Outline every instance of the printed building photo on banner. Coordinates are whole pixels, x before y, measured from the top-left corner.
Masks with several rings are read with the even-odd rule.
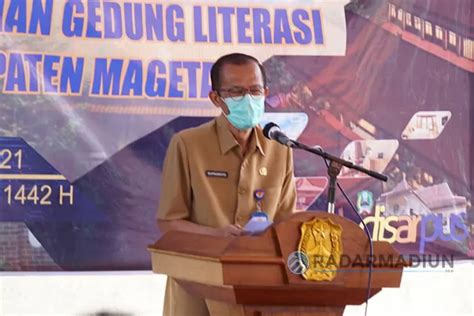
[[[434,139],[438,137],[442,132],[445,126],[448,122],[451,117],[451,112],[447,111],[421,111],[416,113],[415,113],[403,131],[401,135],[402,139]]]
[[[385,169],[392,159],[398,148],[398,140],[363,140],[361,141],[353,141],[347,145],[342,154],[341,158],[363,167],[369,170],[375,171],[380,173],[384,173]],[[367,176],[351,169],[345,168],[341,170],[341,175],[346,176],[352,175],[355,176]]]
[[[305,211],[309,209],[313,204],[326,189],[327,188],[328,180],[326,177],[297,177],[295,180],[296,183],[297,197],[296,209]]]

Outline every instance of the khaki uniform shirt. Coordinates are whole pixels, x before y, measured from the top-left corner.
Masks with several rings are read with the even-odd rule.
[[[248,153],[243,158],[239,145],[231,133],[223,116],[219,117],[198,127],[185,130],[174,135],[168,148],[163,168],[161,193],[157,217],[162,220],[186,219],[197,224],[218,228],[233,224],[245,225],[253,212],[257,211],[257,204],[254,195],[255,190],[262,189],[265,194],[261,204],[262,209],[271,220],[280,220],[295,211],[296,193],[293,175],[293,162],[291,149],[265,138],[260,127],[253,128]],[[174,280],[168,280],[165,298],[164,315],[208,315],[204,300],[190,296]]]

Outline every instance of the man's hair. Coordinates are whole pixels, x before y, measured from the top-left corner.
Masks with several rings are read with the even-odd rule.
[[[265,71],[263,67],[257,59],[249,55],[244,54],[240,53],[233,53],[231,54],[225,55],[219,58],[214,64],[211,69],[211,78],[212,90],[216,91],[220,88],[222,67],[227,64],[238,65],[242,65],[252,63],[256,63],[258,66],[262,75],[264,87],[266,87],[267,83],[266,75]]]

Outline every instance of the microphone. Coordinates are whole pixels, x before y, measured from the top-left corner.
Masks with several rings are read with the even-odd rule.
[[[290,147],[294,147],[294,142],[290,139],[283,133],[278,125],[272,122],[266,124],[263,130],[263,133],[265,137],[271,140],[274,140],[278,142],[283,145]]]

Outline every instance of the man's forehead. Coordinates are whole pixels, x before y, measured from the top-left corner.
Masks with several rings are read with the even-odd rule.
[[[220,76],[222,84],[232,84],[237,85],[241,84],[250,85],[263,85],[263,79],[262,74],[258,65],[254,62],[247,62],[249,63],[237,64],[224,64],[221,70]]]

